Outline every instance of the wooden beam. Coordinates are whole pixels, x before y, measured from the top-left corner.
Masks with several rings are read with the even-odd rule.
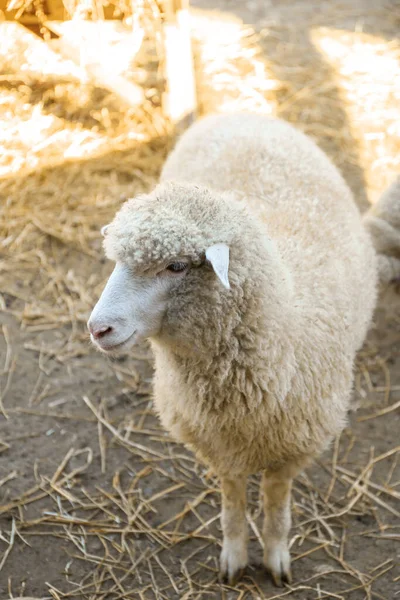
[[[165,14],[164,33],[165,55],[165,72],[167,88],[163,98],[163,106],[165,114],[171,119],[178,129],[182,129],[191,123],[195,118],[197,109],[194,72],[190,33],[189,16],[189,5],[188,0],[164,0],[164,7]]]

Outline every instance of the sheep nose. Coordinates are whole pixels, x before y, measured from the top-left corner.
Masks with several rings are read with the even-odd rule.
[[[111,333],[114,329],[110,326],[97,326],[89,321],[88,326],[89,331],[91,334],[95,339],[99,339],[104,337]]]

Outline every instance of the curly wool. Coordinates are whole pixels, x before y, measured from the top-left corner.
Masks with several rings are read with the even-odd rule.
[[[194,264],[199,264],[204,258],[204,253],[208,246],[218,242],[229,242],[237,228],[235,224],[225,223],[222,207],[225,203],[229,203],[229,194],[216,196],[209,191],[181,183],[179,195],[175,185],[167,182],[156,187],[152,193],[128,200],[122,207],[109,227],[103,243],[106,254],[111,260],[129,263],[138,271],[150,266],[154,268],[162,266],[167,258],[183,256],[190,257]]]

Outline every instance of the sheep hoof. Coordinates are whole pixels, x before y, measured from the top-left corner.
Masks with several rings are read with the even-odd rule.
[[[292,582],[292,578],[290,566],[290,555],[288,550],[285,546],[277,545],[269,549],[264,556],[264,564],[267,570],[271,574],[274,584],[278,587],[282,587],[285,583],[290,585]]]
[[[221,553],[220,562],[220,566],[219,581],[222,583],[226,583],[231,586],[235,586],[242,577],[247,564],[247,551],[246,546],[225,544]]]
[[[290,569],[288,571],[282,572],[273,571],[269,570],[270,573],[274,583],[276,587],[283,587],[285,583],[291,585],[292,581],[292,577]]]
[[[237,585],[237,584],[242,578],[244,574],[245,569],[241,568],[234,572],[229,574],[227,571],[223,571],[221,570],[219,574],[219,579],[220,583],[226,584],[233,587]]]

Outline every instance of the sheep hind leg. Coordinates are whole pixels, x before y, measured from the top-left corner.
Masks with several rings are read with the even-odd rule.
[[[248,562],[247,547],[248,538],[247,523],[245,514],[246,506],[246,491],[247,477],[238,477],[234,479],[222,478],[221,483],[222,504],[221,521],[223,536],[223,543],[220,561],[220,581],[234,585],[239,580]]]
[[[292,480],[282,473],[272,473],[263,472],[261,487],[262,485],[264,513],[263,537],[264,545],[264,557],[263,561],[265,566],[270,573],[276,586],[281,586],[283,582],[291,583],[292,579],[290,567],[290,555],[288,545],[288,537],[291,525],[291,516],[290,503]]]

